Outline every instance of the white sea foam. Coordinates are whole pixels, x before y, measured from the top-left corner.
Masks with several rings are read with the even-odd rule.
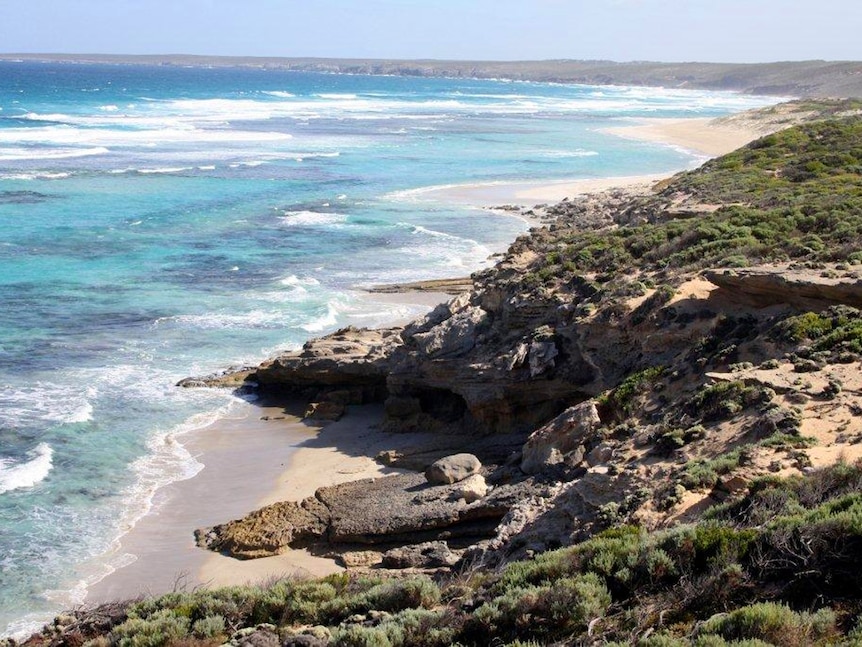
[[[230,312],[232,313],[217,312],[189,315],[180,315],[157,319],[156,325],[172,324],[180,327],[205,330],[242,329],[269,329],[278,328],[286,324],[286,313],[275,311],[255,310],[241,313]]]
[[[280,284],[290,287],[297,287],[316,286],[320,284],[318,280],[312,277],[307,277],[301,278],[294,275],[290,275],[287,277],[280,280]]]
[[[55,148],[51,149],[33,148],[0,148],[0,161],[52,160],[84,157],[105,154],[110,152],[108,148],[101,147],[81,148]]]
[[[173,174],[193,170],[193,167],[169,167],[165,168],[159,168],[137,169],[137,172],[141,174]]]
[[[264,94],[280,98],[293,98],[297,95],[287,92],[283,91],[264,91],[263,94]]]
[[[46,478],[53,466],[52,462],[53,450],[47,443],[40,443],[36,448],[27,453],[28,460],[21,462],[17,462],[9,458],[0,458],[0,494],[23,488],[31,488]]]
[[[351,93],[319,93],[314,96],[324,99],[347,100],[354,100],[358,98],[358,95]]]
[[[560,159],[573,158],[590,157],[599,155],[599,152],[590,150],[577,149],[575,150],[539,150],[529,153],[532,155],[549,158],[562,158]]]
[[[85,401],[79,408],[71,412],[66,418],[65,422],[70,423],[80,423],[87,422],[92,420],[94,411],[93,406],[89,401]]]
[[[348,218],[346,214],[332,213],[324,213],[309,211],[288,211],[279,219],[284,225],[292,227],[299,226],[321,226],[332,225],[346,222]]]
[[[0,174],[0,179],[5,180],[21,180],[25,181],[40,180],[51,180],[64,179],[70,177],[72,173],[62,172],[34,172],[32,173],[22,173]]]
[[[67,384],[38,381],[22,386],[5,385],[0,388],[0,401],[3,405],[0,409],[0,426],[7,425],[11,426],[37,421],[64,424],[71,424],[89,421],[93,413],[91,401],[98,395],[98,389],[94,386],[89,386],[83,389],[77,384]]]
[[[200,128],[182,124],[163,123],[160,119],[150,127],[138,130],[103,128],[81,128],[54,125],[28,128],[14,128],[0,129],[0,144],[44,144],[58,146],[76,145],[92,147],[88,149],[59,149],[43,151],[36,149],[16,149],[4,154],[19,156],[5,159],[39,159],[101,154],[109,151],[101,149],[108,146],[153,147],[162,144],[203,143],[218,144],[275,142],[292,140],[292,134],[272,131],[248,131],[232,129]],[[44,157],[37,157],[40,152]]]

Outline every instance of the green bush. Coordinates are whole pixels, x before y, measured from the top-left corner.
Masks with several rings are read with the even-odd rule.
[[[162,647],[171,644],[188,636],[190,625],[189,618],[185,616],[176,614],[168,609],[163,609],[151,614],[147,619],[131,618],[111,631],[111,641],[120,647]]]
[[[765,404],[775,395],[771,390],[760,387],[746,386],[742,381],[733,381],[731,382],[720,382],[714,385],[705,387],[698,391],[688,402],[687,408],[692,415],[697,416],[706,421],[723,420],[731,417],[746,408],[755,404]]]
[[[822,609],[814,614],[795,612],[783,604],[765,602],[741,608],[712,619],[703,624],[700,630],[701,635],[716,634],[728,640],[743,639],[760,639],[777,646],[794,647],[805,644],[814,644],[834,638],[837,634],[835,613],[830,609]]]
[[[200,639],[214,639],[222,637],[225,634],[226,626],[223,616],[216,616],[208,616],[194,622],[192,626],[192,632],[194,636]]]

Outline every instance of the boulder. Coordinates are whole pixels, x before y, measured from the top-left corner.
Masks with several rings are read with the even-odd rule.
[[[451,551],[445,541],[436,541],[391,549],[383,555],[383,567],[396,569],[415,568],[430,568],[451,567],[459,561],[459,555]]]
[[[283,647],[325,647],[330,644],[330,640],[306,634],[301,634],[294,636],[289,636],[282,641],[281,646]]]
[[[266,624],[262,624],[255,627],[243,629],[234,634],[227,643],[233,647],[281,647],[281,641],[277,633],[277,629],[274,625]]]
[[[475,474],[459,482],[455,494],[469,504],[477,501],[485,497],[488,492],[488,486],[484,477],[480,474]]]
[[[445,485],[459,482],[479,472],[482,466],[478,458],[474,454],[463,453],[449,456],[438,460],[428,467],[425,473],[427,481],[433,485]]]
[[[586,460],[589,466],[592,467],[606,463],[613,457],[613,446],[602,442],[586,455]]]
[[[521,470],[527,474],[537,474],[550,466],[566,462],[575,464],[583,459],[583,443],[599,429],[601,422],[594,401],[588,401],[570,408],[530,435],[522,450]]]

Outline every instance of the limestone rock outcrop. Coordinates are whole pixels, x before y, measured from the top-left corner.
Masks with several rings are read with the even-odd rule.
[[[286,546],[303,547],[321,540],[326,534],[330,521],[330,512],[321,502],[313,497],[300,502],[279,502],[260,509],[239,520],[221,524],[209,529],[195,530],[197,545],[219,552],[223,552],[241,559],[251,559],[279,554]]]
[[[384,393],[391,352],[400,344],[400,328],[392,328],[372,330],[347,327],[324,337],[306,342],[301,351],[284,353],[261,365],[251,377],[262,391],[289,392],[301,392],[308,389],[346,391],[348,402],[354,404],[381,399]]]
[[[454,566],[460,559],[460,554],[453,552],[444,540],[395,548],[388,551],[384,554],[382,564],[386,568],[398,569],[415,568],[437,568]]]

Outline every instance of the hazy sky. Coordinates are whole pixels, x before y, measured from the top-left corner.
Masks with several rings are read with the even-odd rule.
[[[180,53],[224,55],[474,59],[584,59],[748,62],[803,59],[862,60],[862,0],[530,0],[0,0],[0,52],[129,53],[156,54]]]

